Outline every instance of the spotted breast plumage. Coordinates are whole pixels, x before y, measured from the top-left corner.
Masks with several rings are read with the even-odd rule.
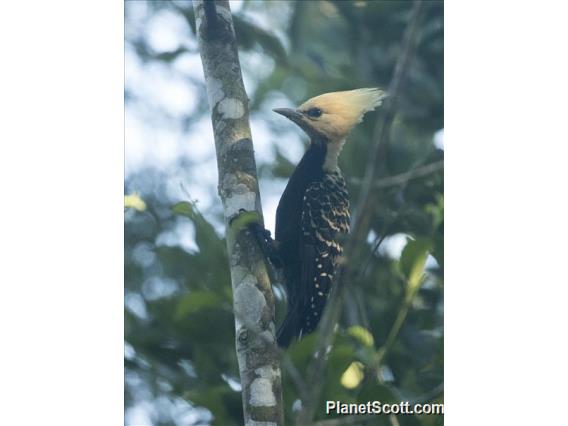
[[[346,234],[349,230],[349,202],[347,189],[343,177],[339,171],[324,174],[322,180],[311,183],[307,188],[303,198],[302,219],[302,237],[304,250],[310,253],[309,259],[305,257],[305,270],[303,274],[308,285],[302,323],[304,326],[300,331],[302,335],[312,332],[318,324],[331,288],[334,274],[339,258],[343,252],[340,240],[340,234]]]

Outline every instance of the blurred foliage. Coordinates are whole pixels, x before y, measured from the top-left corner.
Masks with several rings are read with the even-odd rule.
[[[231,310],[231,285],[219,208],[200,211],[189,195],[184,199],[173,196],[159,171],[150,169],[128,174],[125,185],[125,309],[125,401],[127,413],[143,408],[153,424],[200,424],[235,425],[243,423],[238,370],[234,348],[234,325]],[[348,402],[379,400],[383,402],[443,400],[443,168],[431,173],[400,184],[377,188],[368,244],[363,248],[354,268],[360,272],[350,288],[336,342],[330,353],[319,419],[324,419],[324,399]],[[351,1],[267,2],[245,1],[234,16],[241,55],[251,55],[273,67],[249,91],[252,112],[264,112],[274,94],[283,94],[296,104],[323,92],[373,86],[387,87],[401,46],[402,35],[409,16],[411,1]],[[430,0],[420,26],[420,41],[405,81],[390,140],[382,158],[381,179],[442,160],[444,152],[433,143],[435,133],[443,128],[443,3]],[[155,51],[145,38],[129,35],[129,7],[126,7],[126,45],[134,50],[143,67],[156,63],[171,67],[180,55],[196,54],[191,1],[160,2],[146,2],[148,16],[167,10],[180,16],[188,27],[188,43],[171,51]],[[376,120],[371,114],[354,131],[339,160],[355,206]],[[262,181],[280,181],[290,175],[294,162],[275,144],[275,162],[258,162]],[[290,358],[303,373],[312,359],[314,339],[311,335],[289,349]],[[197,117],[208,116],[203,83],[193,81],[193,89],[200,100],[198,107],[182,119],[190,130]],[[286,417],[292,419],[297,408],[298,390],[283,370]],[[398,416],[400,426],[443,424],[442,416]],[[278,130],[281,123],[266,113],[269,128]],[[374,418],[371,424],[390,424],[387,416]],[[401,241],[405,246],[401,255],[391,248]],[[126,105],[134,101],[126,81]],[[285,308],[279,297],[277,315],[280,320]],[[192,244],[181,244],[182,234],[191,237]],[[243,60],[243,73],[256,77]]]

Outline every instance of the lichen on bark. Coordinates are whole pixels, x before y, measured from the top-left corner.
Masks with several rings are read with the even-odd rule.
[[[202,60],[215,140],[219,178],[218,192],[223,203],[227,232],[227,242],[234,302],[236,338],[235,342],[243,395],[244,424],[248,426],[278,426],[283,424],[283,413],[281,377],[278,355],[275,350],[274,297],[262,253],[250,234],[246,230],[240,230],[232,235],[229,222],[243,210],[256,212],[262,222],[262,214],[252,139],[249,123],[248,98],[243,84],[229,2],[225,0],[216,1],[205,6],[203,0],[194,0],[197,36]]]

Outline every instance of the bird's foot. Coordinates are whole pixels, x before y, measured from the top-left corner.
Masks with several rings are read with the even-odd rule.
[[[272,264],[277,268],[283,268],[283,262],[278,252],[278,243],[271,236],[271,232],[263,227],[260,223],[252,223],[248,225],[248,228],[256,240],[265,258],[269,259]]]

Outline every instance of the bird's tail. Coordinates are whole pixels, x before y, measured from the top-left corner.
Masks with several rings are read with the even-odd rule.
[[[283,322],[280,326],[277,332],[277,342],[280,347],[285,348],[289,346],[293,338],[299,338],[301,330],[300,316],[297,309],[293,308],[289,309]]]

